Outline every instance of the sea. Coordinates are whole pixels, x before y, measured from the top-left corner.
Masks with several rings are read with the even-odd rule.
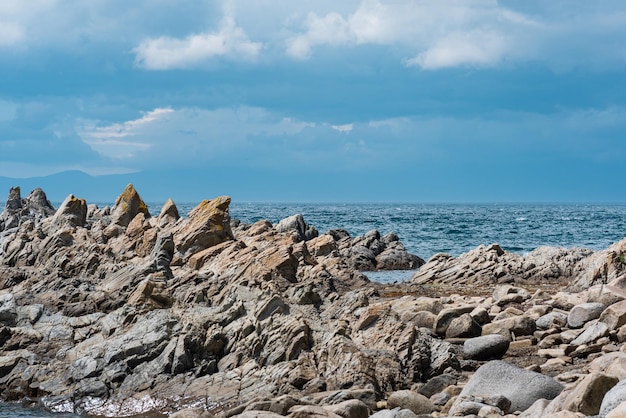
[[[260,220],[268,220],[273,223],[294,214],[302,214],[306,223],[315,227],[321,234],[333,229],[345,229],[353,238],[376,228],[382,235],[391,232],[396,233],[408,251],[427,260],[435,254],[444,252],[456,256],[471,250],[481,244],[499,243],[505,250],[525,254],[540,246],[580,247],[596,250],[604,248],[626,237],[626,204],[600,204],[594,203],[566,204],[505,203],[479,204],[331,203],[241,203],[233,202],[230,207],[230,217],[246,223],[253,223]],[[0,405],[0,418],[11,417],[43,417],[54,416],[38,410],[25,410],[6,405]],[[407,280],[413,272],[367,273],[371,280],[390,282]],[[186,216],[198,203],[176,203],[181,216]],[[159,214],[163,202],[149,202],[149,212],[154,216]],[[108,203],[99,203],[100,208]]]

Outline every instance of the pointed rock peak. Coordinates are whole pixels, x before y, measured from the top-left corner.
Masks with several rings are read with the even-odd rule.
[[[44,191],[40,188],[36,188],[28,195],[26,199],[26,203],[29,209],[34,212],[38,213],[45,216],[50,216],[54,215],[56,211],[48,199]]]
[[[54,219],[54,223],[66,220],[71,224],[75,226],[85,226],[87,215],[87,204],[85,200],[77,198],[71,193],[64,201],[56,212]]]
[[[9,192],[5,206],[5,210],[9,213],[14,213],[20,210],[23,206],[23,201],[21,197],[21,190],[19,186],[15,187],[12,187]]]
[[[174,220],[178,220],[180,217],[177,207],[172,199],[171,198],[166,201],[161,210],[159,217],[159,219],[166,217],[170,217],[176,219]]]
[[[185,257],[228,240],[234,239],[230,226],[230,220],[228,209],[231,199],[227,196],[223,196],[210,200],[204,200],[195,208],[189,214],[189,219],[175,234],[175,239],[177,250]]]
[[[148,218],[151,216],[146,205],[132,184],[128,184],[122,193],[117,197],[112,214],[113,218],[112,222],[117,225],[126,227],[138,213],[143,213]]]
[[[212,215],[216,215],[220,213],[227,215],[231,199],[229,196],[221,196],[210,200],[204,200],[197,206],[193,210],[189,212],[189,216],[191,219],[204,218],[210,217]]]

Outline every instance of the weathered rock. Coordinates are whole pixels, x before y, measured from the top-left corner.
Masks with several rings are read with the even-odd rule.
[[[536,324],[537,328],[545,330],[556,326],[561,327],[567,325],[568,316],[564,313],[556,311],[552,311],[542,316],[536,320]]]
[[[597,322],[590,326],[571,342],[572,345],[581,345],[590,343],[608,335],[610,330],[608,326],[603,322]]]
[[[209,200],[204,200],[189,213],[189,220],[174,232],[174,241],[176,245],[176,251],[180,253],[186,258],[195,253],[226,241],[234,239],[230,226],[230,221],[228,209],[230,204],[230,197],[224,196]]]
[[[509,335],[512,333],[516,336],[532,335],[536,328],[536,324],[534,320],[527,316],[523,315],[492,322],[483,326],[482,330],[482,334],[485,335],[501,333],[508,333]]]
[[[434,330],[439,336],[444,336],[453,319],[457,318],[464,314],[469,313],[473,311],[474,307],[473,305],[465,305],[461,306],[452,308],[447,308],[440,311],[435,321]]]
[[[619,406],[621,403],[626,402],[626,379],[620,381],[607,392],[602,399],[599,411],[599,416],[605,416]]]
[[[621,301],[607,307],[602,313],[599,318],[599,321],[605,323],[612,330],[617,329],[626,324],[626,301]]]
[[[569,327],[574,328],[580,328],[586,323],[594,319],[599,318],[605,308],[603,304],[599,303],[584,303],[575,306],[571,309],[568,315],[567,322]]]
[[[17,307],[15,301],[14,295],[10,293],[2,293],[0,296],[0,325],[11,326],[16,326],[18,317]]]
[[[112,210],[112,224],[124,227],[128,226],[128,225],[138,213],[143,213],[147,219],[150,215],[147,206],[143,201],[138,193],[132,184],[128,184],[122,193],[117,198],[114,206]]]
[[[556,410],[551,409],[552,405],[549,405],[544,412],[552,413],[561,410],[565,410],[575,412],[579,412],[588,416],[597,415],[600,411],[601,404],[606,393],[618,383],[617,377],[597,373],[593,373],[588,375],[580,382],[576,386],[571,392],[564,392],[556,399],[552,401],[556,405]]]
[[[479,368],[464,387],[459,397],[468,396],[503,396],[511,401],[511,406],[506,412],[523,411],[530,407],[537,399],[553,399],[562,391],[563,386],[552,378],[544,375],[519,368],[498,360],[493,360]]]
[[[435,410],[434,406],[428,398],[418,393],[408,390],[402,390],[391,393],[387,400],[387,406],[392,409],[394,408],[407,409],[418,415],[423,414],[429,414]]]
[[[54,224],[61,225],[67,223],[72,226],[85,226],[87,217],[87,205],[85,200],[76,198],[74,195],[70,194],[63,202],[54,216],[53,221]]]
[[[381,410],[371,415],[370,418],[417,418],[418,416],[410,410],[406,409],[395,408],[391,410],[387,409]]]
[[[468,359],[479,360],[500,359],[505,354],[509,347],[510,343],[510,339],[498,334],[491,335],[486,335],[466,340],[463,346],[463,351],[464,357]]]
[[[157,219],[158,225],[163,228],[168,225],[172,225],[176,223],[180,218],[180,216],[177,207],[172,199],[168,199],[162,207],[161,211]]]
[[[302,215],[300,214],[296,214],[279,221],[275,228],[280,233],[291,232],[296,241],[306,241],[318,237],[318,232],[316,228],[306,224]]]
[[[447,329],[445,334],[446,338],[469,338],[478,336],[481,334],[482,328],[470,315],[469,312],[458,317],[453,319],[450,323]]]

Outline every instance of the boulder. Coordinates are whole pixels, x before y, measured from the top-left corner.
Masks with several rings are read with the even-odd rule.
[[[487,397],[496,396],[503,396],[511,402],[510,408],[504,412],[508,413],[516,411],[523,411],[527,409],[538,399],[554,399],[563,390],[563,386],[551,377],[517,367],[499,360],[493,360],[480,367],[467,383],[458,397],[477,396]]]
[[[463,346],[463,354],[466,359],[481,360],[498,359],[502,358],[508,349],[510,344],[510,340],[502,335],[496,334],[491,335],[486,335],[466,340]]]
[[[415,413],[408,409],[395,408],[390,410],[386,409],[381,410],[371,415],[370,414],[370,418],[419,418]]]
[[[607,307],[602,313],[599,318],[599,321],[605,323],[611,330],[615,330],[626,324],[626,300],[624,300],[613,304]]]
[[[482,329],[482,334],[484,335],[500,333],[512,333],[516,336],[532,335],[536,328],[536,324],[533,319],[524,315],[522,315],[496,321],[484,325]]]
[[[618,378],[608,375],[600,373],[591,373],[580,382],[576,386],[571,392],[564,392],[559,396],[564,398],[558,409],[581,413],[587,416],[597,415],[600,411],[601,404],[606,393],[618,383]],[[550,411],[550,405],[546,411],[554,412],[558,411]],[[557,398],[553,402],[558,403]]]
[[[407,409],[418,415],[423,414],[429,414],[433,412],[435,408],[431,401],[425,396],[410,390],[402,390],[391,393],[387,400],[387,406],[392,409],[394,408]]]
[[[570,328],[580,328],[586,323],[594,319],[599,318],[605,308],[603,304],[599,303],[589,302],[591,303],[585,303],[574,306],[570,311],[567,318],[567,323]]]
[[[555,327],[562,327],[567,325],[568,315],[562,312],[554,311],[546,314],[540,317],[536,320],[536,324],[537,328],[545,330]]]
[[[453,319],[447,329],[445,334],[446,338],[468,338],[475,337],[480,335],[482,330],[481,326],[472,318],[468,312],[456,318]]]
[[[620,381],[611,388],[604,396],[601,403],[599,413],[600,416],[606,416],[610,412],[617,408],[621,403],[626,402],[626,379]]]
[[[572,345],[581,345],[588,344],[608,335],[610,331],[609,327],[603,322],[597,322],[591,325],[570,343]]]

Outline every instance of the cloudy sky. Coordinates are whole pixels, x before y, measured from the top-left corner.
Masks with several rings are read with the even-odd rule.
[[[0,176],[18,178],[45,176],[68,170],[80,170],[93,176],[150,172],[165,174],[191,185],[201,173],[210,173],[215,184],[236,176],[239,200],[262,196],[262,186],[273,189],[268,198],[288,200],[304,198],[289,190],[310,188],[311,200],[481,201],[626,201],[623,183],[626,170],[626,2],[615,0],[494,1],[490,0],[300,0],[133,0],[3,0],[0,4]]]

